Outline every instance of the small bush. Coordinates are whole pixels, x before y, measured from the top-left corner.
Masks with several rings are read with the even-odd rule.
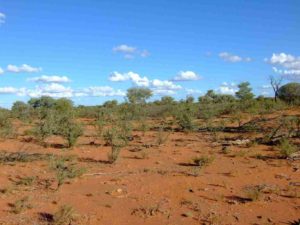
[[[290,141],[286,138],[283,138],[280,143],[278,147],[279,147],[281,156],[285,158],[287,158],[291,156],[291,155],[297,151],[297,150],[296,146],[289,142]]]
[[[256,201],[260,199],[262,195],[262,191],[263,187],[261,186],[248,186],[244,188],[243,191],[245,193],[246,197],[250,199],[252,201]]]
[[[212,163],[214,161],[214,157],[200,156],[202,157],[196,157],[192,159],[192,161],[195,165],[200,167],[201,168],[205,167]]]
[[[29,197],[27,196],[25,197],[20,199],[16,201],[12,204],[11,205],[12,210],[11,211],[16,214],[18,214],[25,210],[26,209],[31,209],[32,207],[32,206],[29,202]]]
[[[54,214],[53,219],[53,225],[68,225],[73,224],[74,216],[74,210],[71,206],[65,205],[64,205],[60,207],[58,211]]]
[[[159,129],[157,133],[156,140],[156,144],[159,145],[163,144],[167,141],[170,134],[169,132],[167,133],[168,132],[164,132],[164,128],[163,127],[159,127]]]
[[[57,190],[69,179],[73,179],[77,177],[80,177],[85,171],[85,169],[83,168],[79,168],[69,163],[70,164],[67,164],[67,160],[64,158],[53,158],[50,163],[50,168],[54,171],[55,171],[57,182]]]
[[[108,155],[108,159],[110,163],[112,163],[116,162],[116,161],[118,158],[121,150],[121,146],[116,145],[112,145],[111,150],[110,154],[109,152]]]
[[[0,111],[0,137],[5,138],[10,137],[13,133],[13,127],[9,117],[9,114],[5,112]]]

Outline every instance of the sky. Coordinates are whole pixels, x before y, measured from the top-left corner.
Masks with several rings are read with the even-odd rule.
[[[272,91],[269,82],[269,75],[285,77],[283,82],[300,81],[300,0],[226,0],[189,0],[185,1],[163,0],[125,0],[53,0],[49,1],[31,0],[0,0],[0,107],[9,108],[16,100],[27,101],[33,97],[47,96],[71,98],[78,105],[96,105],[112,99],[124,101],[127,89],[131,87],[147,87],[153,91],[153,100],[168,95],[180,100],[190,95],[196,97],[205,94],[208,89],[212,89],[221,94],[234,94],[240,82],[249,81],[256,95],[272,96]]]

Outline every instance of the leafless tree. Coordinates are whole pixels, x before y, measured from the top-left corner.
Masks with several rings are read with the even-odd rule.
[[[277,101],[278,93],[279,90],[281,86],[283,80],[282,76],[279,77],[275,77],[272,75],[269,77],[270,83],[274,92],[274,96],[275,102]]]

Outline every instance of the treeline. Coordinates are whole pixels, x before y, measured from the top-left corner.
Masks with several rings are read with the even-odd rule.
[[[41,143],[45,143],[45,139],[52,135],[57,135],[63,137],[66,141],[66,147],[71,147],[75,145],[77,139],[82,135],[83,131],[80,118],[91,118],[96,129],[97,135],[109,145],[111,145],[113,150],[110,159],[114,161],[121,147],[125,146],[132,137],[131,132],[133,128],[144,133],[149,130],[150,126],[147,119],[158,119],[157,128],[159,132],[168,129],[184,131],[193,131],[201,129],[212,130],[214,129],[213,123],[214,119],[227,115],[241,126],[244,114],[263,115],[276,110],[280,110],[292,104],[293,105],[300,103],[300,83],[290,83],[279,88],[276,93],[277,100],[261,96],[255,97],[248,82],[244,82],[238,85],[238,91],[233,95],[218,94],[212,90],[208,90],[206,94],[196,99],[190,96],[183,100],[177,101],[172,97],[166,95],[159,100],[151,102],[147,102],[152,95],[151,89],[137,87],[128,89],[125,103],[119,103],[115,100],[107,101],[103,104],[98,106],[75,106],[71,100],[65,98],[55,99],[45,96],[38,98],[32,98],[26,103],[19,101],[15,102],[10,110],[1,109],[0,114],[0,136],[7,137],[14,133],[12,123],[13,119],[18,119],[34,127],[26,132],[34,137]],[[205,121],[200,126],[197,120],[199,120]],[[222,128],[222,123],[217,126]],[[164,137],[158,137],[162,140]]]

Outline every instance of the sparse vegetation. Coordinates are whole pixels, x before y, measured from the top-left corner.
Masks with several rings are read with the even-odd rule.
[[[18,214],[27,209],[31,209],[32,207],[32,206],[29,202],[29,197],[27,196],[25,197],[24,197],[16,201],[12,204],[10,205],[11,207],[11,211],[16,214]]]
[[[297,149],[296,146],[291,143],[290,142],[287,138],[283,138],[280,142],[279,146],[278,146],[280,151],[280,155],[285,158],[289,157],[294,153],[298,150]]]
[[[57,191],[67,180],[76,178],[81,176],[85,171],[85,169],[83,168],[79,168],[71,162],[68,162],[68,159],[64,158],[52,158],[52,160],[50,162],[50,167],[55,173],[56,178],[57,182]]]
[[[67,225],[72,224],[75,218],[75,213],[74,208],[68,205],[64,205],[60,207],[57,212],[54,213],[53,218],[53,222],[50,224],[57,225]]]

